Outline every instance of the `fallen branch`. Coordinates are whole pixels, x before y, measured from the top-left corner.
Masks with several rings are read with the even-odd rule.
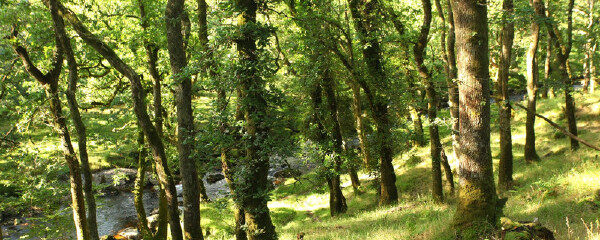
[[[534,112],[529,109],[518,103],[515,103],[515,105],[527,111],[544,120],[550,124],[552,126],[561,132],[573,139],[589,147],[598,151],[600,151],[600,147],[594,145],[576,136],[565,129],[561,127],[547,118],[539,114]]]

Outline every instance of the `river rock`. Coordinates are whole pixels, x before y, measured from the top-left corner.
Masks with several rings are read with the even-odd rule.
[[[301,174],[300,170],[296,169],[288,168],[284,168],[286,169],[283,169],[276,171],[273,175],[275,179],[284,178],[291,178],[300,176]]]
[[[207,183],[212,184],[213,184],[223,179],[224,179],[224,175],[221,173],[214,173],[216,174],[211,174],[207,175],[206,179]]]
[[[130,227],[119,231],[115,237],[117,239],[139,240],[143,239],[141,233],[136,229],[138,228]]]
[[[133,190],[136,177],[137,173],[137,169],[121,168],[114,168],[100,171],[93,174],[93,181],[96,186],[100,186],[100,192],[107,196],[112,196],[116,195],[121,192],[129,192]],[[150,187],[156,184],[156,182],[153,178],[151,173],[145,173],[145,181],[146,187]]]

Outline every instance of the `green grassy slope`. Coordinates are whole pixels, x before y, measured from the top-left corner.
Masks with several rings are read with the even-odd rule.
[[[269,205],[281,239],[296,239],[296,234],[302,232],[306,234],[306,239],[453,239],[453,230],[449,227],[454,212],[456,200],[446,186],[447,202],[443,204],[432,204],[429,190],[431,185],[428,145],[397,156],[394,161],[397,177],[397,184],[401,198],[397,205],[380,208],[376,206],[376,193],[367,176],[363,175],[362,195],[354,193],[346,176],[344,192],[349,204],[348,214],[332,219],[328,211],[328,195],[326,185],[316,179],[314,174],[307,175],[308,180],[297,182],[291,179],[274,191],[273,199]],[[536,217],[545,226],[555,232],[556,239],[600,239],[600,228],[598,224],[600,216],[600,163],[598,152],[584,147],[574,153],[570,151],[568,139],[541,119],[536,119],[537,149],[542,161],[534,164],[525,164],[523,157],[523,147],[525,139],[525,111],[517,108],[513,120],[513,142],[515,162],[515,189],[505,195],[510,198],[504,211],[506,216],[514,220],[532,221]],[[600,92],[593,95],[576,94],[579,133],[582,138],[596,144],[600,144]],[[228,239],[233,228],[231,203],[221,201],[203,206],[203,226],[211,230],[213,236]],[[562,98],[540,100],[537,111],[563,126],[567,123],[561,113]],[[498,127],[492,119],[492,153],[496,167],[499,153]],[[449,130],[443,129],[443,140],[447,151],[451,152]],[[493,118],[497,115],[497,107],[492,104]],[[457,161],[450,159],[452,167],[456,171]],[[445,111],[442,116],[449,115]]]

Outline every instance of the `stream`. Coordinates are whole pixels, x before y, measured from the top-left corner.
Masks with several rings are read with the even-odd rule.
[[[120,168],[104,170],[94,173],[94,182],[95,186],[103,185],[105,186],[96,197],[97,211],[97,219],[99,236],[113,235],[122,230],[129,227],[136,227],[137,223],[137,216],[133,200],[134,196],[131,191],[136,173],[135,169]],[[1,227],[5,240],[15,240],[24,238],[31,239],[41,239],[36,237],[27,236],[31,231],[29,226],[35,224],[53,229],[52,224],[43,222],[35,221],[21,216],[14,221],[3,222]],[[203,179],[207,194],[210,199],[213,200],[229,196],[229,188],[225,179],[223,179],[221,171],[213,171],[207,173]],[[147,174],[146,182],[150,184],[145,187],[143,200],[147,216],[149,217],[155,213],[159,203],[158,191],[152,186],[157,186],[157,181],[151,177],[152,174]],[[304,174],[317,165],[310,163],[306,163],[295,158],[286,158],[286,162],[290,168],[299,170]],[[279,171],[286,169],[280,164],[274,164],[269,171],[269,179],[273,180]],[[182,203],[182,185],[176,185],[178,196],[178,200]],[[64,239],[71,239],[75,237],[73,232],[62,233]],[[63,207],[65,213],[71,214],[70,209],[65,209],[68,205]]]

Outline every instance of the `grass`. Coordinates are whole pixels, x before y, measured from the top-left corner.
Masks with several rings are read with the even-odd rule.
[[[329,216],[327,185],[314,173],[305,174],[300,182],[290,179],[274,191],[269,205],[272,218],[281,239],[295,239],[297,233],[304,232],[307,239],[453,239],[454,233],[450,227],[456,203],[456,198],[445,189],[447,199],[445,204],[434,204],[430,196],[430,180],[429,146],[413,148],[396,156],[394,162],[400,199],[399,204],[378,208],[375,188],[367,174],[361,174],[362,186],[359,193],[353,192],[348,176],[343,176],[343,189],[349,208],[346,214],[333,218]],[[569,139],[540,119],[536,119],[537,150],[542,160],[538,163],[526,164],[523,158],[523,147],[525,139],[525,111],[516,109],[513,120],[513,146],[515,161],[515,188],[504,196],[509,198],[504,214],[511,219],[530,221],[536,218],[546,227],[553,231],[557,239],[600,239],[600,164],[597,152],[582,146],[576,153],[570,150]],[[93,109],[82,113],[87,124],[90,161],[94,170],[116,167],[129,167],[135,164],[128,155],[136,149],[137,126],[129,108],[118,106],[111,109]],[[17,175],[25,173],[33,177],[53,172],[58,176],[66,174],[58,139],[48,126],[32,124],[32,128],[19,139],[19,149],[8,152],[0,152],[0,169],[18,169],[14,171],[0,171],[0,184],[28,186],[32,184],[15,182],[10,179],[23,179]],[[225,199],[202,205],[202,226],[211,232],[209,239],[232,239],[233,221],[232,201]],[[585,95],[576,93],[579,136],[597,145],[600,141],[600,93]],[[562,98],[539,100],[538,112],[565,127],[566,119],[560,110],[564,103]],[[499,151],[498,128],[496,121],[492,120],[492,156],[497,168]],[[449,126],[441,126],[442,140],[447,152],[451,155],[451,140]],[[207,96],[196,99],[196,112],[208,112]],[[44,190],[43,179],[34,179],[35,185]],[[61,195],[50,191],[45,194],[51,199]],[[497,118],[497,107],[492,104],[492,118]],[[12,124],[2,124],[1,128],[5,133]],[[450,159],[451,167],[456,170],[458,166],[454,159]],[[440,111],[441,118],[448,118],[448,111]],[[36,170],[36,166],[47,166]],[[29,164],[19,164],[28,160]]]
[[[361,175],[363,183],[360,195],[353,191],[347,176],[343,176],[343,190],[349,206],[347,214],[333,218],[329,216],[327,187],[312,173],[304,176],[307,180],[297,182],[291,179],[273,192],[272,200],[269,204],[271,215],[281,239],[296,239],[296,233],[304,232],[306,239],[453,239],[454,233],[450,227],[456,204],[456,198],[445,189],[447,199],[445,204],[434,204],[430,196],[429,146],[423,146],[398,155],[394,160],[400,200],[397,205],[382,207],[376,205],[376,191],[367,175]],[[536,118],[536,147],[541,159],[539,163],[526,164],[522,155],[525,138],[525,111],[516,109],[512,123],[513,127],[514,172],[515,188],[504,195],[509,199],[504,210],[505,215],[513,220],[528,221],[538,218],[541,224],[554,232],[556,239],[600,239],[600,164],[597,152],[582,146],[580,150],[571,152],[568,138],[563,136],[544,121]],[[580,137],[592,143],[600,143],[600,92],[592,95],[576,95],[578,111],[577,116]],[[212,239],[231,239],[234,226],[230,202],[220,202],[203,205],[202,226],[211,230]],[[562,98],[538,100],[538,112],[565,127],[567,122],[560,109],[564,104]],[[492,132],[491,140],[493,161],[497,168],[499,151],[499,136],[496,121],[492,121]],[[448,127],[442,127],[442,138],[447,151],[451,151]],[[492,104],[492,120],[497,116],[497,107]],[[451,168],[457,170],[457,161],[450,159]],[[447,117],[448,113],[443,111],[440,116]]]

